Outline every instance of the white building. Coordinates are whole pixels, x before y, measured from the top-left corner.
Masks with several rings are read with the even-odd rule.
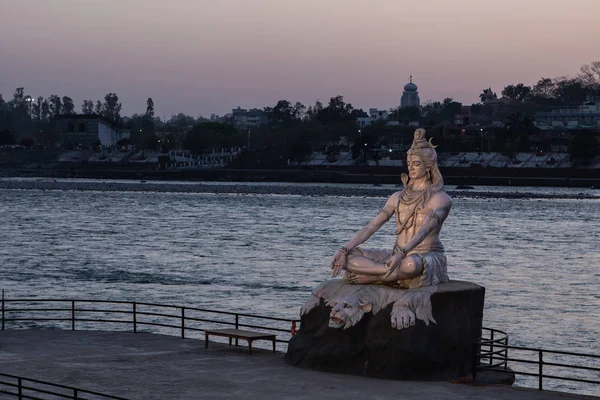
[[[590,97],[587,101],[580,105],[576,106],[563,106],[551,107],[547,110],[542,112],[536,112],[534,118],[534,124],[539,128],[543,130],[562,129],[600,129],[600,97]]]
[[[100,116],[93,114],[88,115],[65,115],[57,117],[54,121],[58,141],[61,146],[84,147],[91,147],[99,142],[102,147],[107,148],[115,147],[119,140],[129,137],[129,132],[125,132],[116,130],[109,121]]]
[[[418,89],[417,85],[412,82],[412,74],[410,77],[410,82],[405,85],[404,88],[400,103],[401,107],[420,107],[420,99],[418,93]]]
[[[388,119],[388,110],[380,110],[376,108],[369,108],[369,116],[365,117],[357,117],[357,123],[360,128],[366,127],[379,120],[383,120],[384,121]]]
[[[236,129],[244,130],[265,125],[268,123],[267,117],[263,110],[257,109],[252,109],[248,110],[238,107],[232,110],[233,124]]]

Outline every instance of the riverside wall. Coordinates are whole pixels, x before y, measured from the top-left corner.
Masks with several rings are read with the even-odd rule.
[[[128,179],[250,182],[288,182],[394,184],[400,183],[400,173],[405,172],[403,168],[389,167],[331,167],[309,168],[258,169],[200,168],[178,168],[160,169],[157,164],[107,163],[55,163],[48,165],[0,165],[0,176],[5,177],[87,178],[94,179]],[[501,168],[447,167],[441,168],[446,184],[455,185],[537,186],[576,187],[600,187],[600,169],[572,168]]]

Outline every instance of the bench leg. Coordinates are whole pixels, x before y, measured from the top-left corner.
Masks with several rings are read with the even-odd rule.
[[[249,350],[249,355],[253,354],[252,353],[252,340],[248,340]]]
[[[232,339],[233,338],[229,337],[229,347],[233,346],[232,345]]]
[[[205,332],[205,348],[208,348],[208,340],[209,334]]]
[[[273,340],[273,353],[277,352],[276,351],[276,342],[277,341]]]

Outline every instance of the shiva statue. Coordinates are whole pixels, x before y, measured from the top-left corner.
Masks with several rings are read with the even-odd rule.
[[[344,280],[354,284],[380,284],[410,289],[434,285],[448,282],[446,255],[439,236],[442,225],[449,213],[452,202],[444,190],[444,182],[437,164],[437,154],[433,145],[425,139],[425,129],[417,129],[414,134],[414,140],[407,154],[408,175],[402,173],[401,178],[404,185],[404,189],[391,195],[379,213],[349,241],[334,253],[331,264],[332,277],[336,277],[345,269]],[[392,251],[377,249],[364,249],[358,246],[365,242],[395,215],[397,239]]]

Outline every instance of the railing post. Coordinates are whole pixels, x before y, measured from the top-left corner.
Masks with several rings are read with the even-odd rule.
[[[2,331],[6,330],[5,329],[5,304],[4,289],[2,289]]]
[[[474,382],[476,380],[477,362],[477,348],[478,346],[476,340],[473,344],[473,348],[472,350],[473,354],[472,359],[472,378]]]
[[[72,329],[74,332],[75,328],[75,302],[73,299],[71,306],[71,315]]]
[[[20,378],[18,378],[18,399],[21,400],[23,399],[22,388],[22,379]]]
[[[493,355],[494,349],[494,331],[492,328],[491,333],[490,350],[489,365],[492,365],[493,361],[494,353]]]
[[[75,389],[73,389],[73,397],[74,395],[73,399],[75,400],[78,400],[78,391],[75,387]]]
[[[235,317],[235,329],[239,329],[239,316],[236,312]],[[236,338],[235,341],[235,346],[238,346],[238,338]]]
[[[133,302],[133,329],[134,333],[137,333],[137,307],[136,302]]]
[[[542,382],[543,378],[543,351],[540,349],[538,350],[539,354],[539,389],[540,391],[543,390],[543,386]]]
[[[185,337],[185,307],[182,307],[181,310],[181,338],[184,339]]]
[[[507,369],[507,365],[508,351],[508,336],[506,336],[504,343],[505,347],[506,346],[504,350],[504,369]]]

